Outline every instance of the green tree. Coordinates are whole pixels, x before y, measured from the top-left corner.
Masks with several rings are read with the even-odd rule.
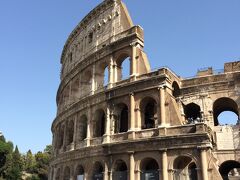
[[[44,152],[45,153],[39,152],[35,155],[36,163],[36,172],[35,172],[41,180],[47,180],[48,178],[48,174],[49,164],[51,157],[52,156],[48,153]]]
[[[21,180],[23,167],[23,163],[21,155],[19,152],[18,148],[16,145],[14,152],[13,152],[11,157],[8,160],[9,163],[6,171],[6,179],[11,180]]]
[[[11,156],[13,150],[13,146],[12,142],[6,142],[4,136],[1,136],[0,139],[0,177],[5,177],[6,173],[6,170],[8,166],[9,162],[8,162]]]
[[[35,157],[34,156],[31,151],[32,150],[28,150],[27,154],[24,156],[24,170],[29,173],[33,173],[35,169],[36,163]]]

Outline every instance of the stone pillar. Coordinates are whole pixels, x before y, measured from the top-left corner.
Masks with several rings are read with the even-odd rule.
[[[131,46],[132,46],[132,50],[131,63],[131,75],[132,77],[136,76],[137,72],[137,65],[136,58],[137,50],[136,43],[132,43]]]
[[[201,157],[201,162],[202,176],[202,180],[208,180],[208,169],[207,160],[207,156],[206,149],[201,149],[200,155]]]
[[[167,155],[167,151],[166,150],[162,152],[162,179],[164,180],[168,180],[168,164]]]
[[[106,161],[104,164],[104,180],[109,180],[108,166]]]
[[[95,88],[95,74],[96,76],[95,69],[95,63],[92,68],[92,77],[91,81],[92,79],[91,90],[91,94],[94,94]]]
[[[160,87],[159,88],[159,96],[160,112],[160,117],[161,125],[159,126],[165,126],[166,124],[165,108],[165,85],[164,85]]]
[[[88,107],[89,109],[88,113],[87,126],[87,139],[86,137],[87,142],[87,146],[90,146],[91,132],[92,134],[91,129],[92,131],[91,126],[91,120],[92,116],[91,115],[91,111],[90,107]]]
[[[78,134],[77,123],[77,116],[75,116],[74,119],[74,132],[73,136],[74,150],[76,148],[77,140],[78,136],[77,138]]]
[[[111,57],[109,67],[109,82],[107,83],[109,83],[108,87],[111,88],[113,83],[114,83],[114,67],[113,63],[114,65],[113,58],[111,55],[110,59]]]
[[[134,131],[135,127],[135,104],[134,93],[131,93],[130,96],[130,130],[133,131]]]
[[[134,139],[135,137],[135,131],[134,133],[135,129],[135,104],[134,93],[130,93],[130,125],[129,132],[132,132],[129,134],[129,138],[131,139]]]
[[[134,152],[129,152],[129,157],[130,155],[129,160],[130,158],[130,162],[129,165],[130,163],[129,170],[129,180],[135,180],[135,163],[134,156]]]
[[[109,143],[110,141],[110,108],[108,105],[106,113],[106,126],[105,129],[106,127],[105,131],[106,129],[104,136],[104,143]]]
[[[68,136],[67,138],[68,135],[67,130],[68,126],[67,128],[68,120],[66,123],[65,121],[64,131],[63,144],[63,149],[65,150],[66,147],[68,142],[67,143],[68,140]]]

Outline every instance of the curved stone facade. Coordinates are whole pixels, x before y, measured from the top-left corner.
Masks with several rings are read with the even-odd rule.
[[[54,158],[50,165],[49,180],[64,180],[91,179],[120,180],[157,179],[170,180],[182,178],[204,180],[221,179],[229,174],[236,177],[240,166],[239,146],[239,126],[223,126],[219,124],[218,117],[223,111],[232,111],[239,117],[240,69],[240,62],[225,63],[224,71],[216,74],[211,68],[200,71],[196,77],[188,79],[181,78],[168,68],[161,68],[155,71],[151,71],[147,56],[143,50],[144,44],[143,29],[139,26],[134,26],[125,5],[119,0],[105,0],[88,14],[71,33],[64,47],[61,59],[62,66],[61,75],[61,82],[57,94],[57,116],[52,125]],[[129,74],[128,78],[123,78],[123,62],[129,62]]]

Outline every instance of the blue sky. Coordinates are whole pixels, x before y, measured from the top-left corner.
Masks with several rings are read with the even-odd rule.
[[[60,66],[60,57],[63,46],[69,34],[82,18],[94,7],[102,1],[98,0],[73,0],[69,1],[63,0],[43,0],[39,1],[27,0],[16,1],[16,0],[0,1],[0,83],[0,131],[2,131],[7,139],[12,141],[19,146],[21,152],[26,152],[29,148],[36,152],[43,149],[46,145],[51,143],[51,124],[56,114],[56,105],[55,101],[56,93],[59,84]],[[240,60],[240,25],[239,21],[240,17],[240,0],[203,0],[199,1],[187,0],[140,0],[125,0],[133,20],[135,24],[141,25],[145,31],[145,50],[148,55],[152,68],[167,66],[183,77],[188,77],[196,74],[197,69],[210,66],[216,69],[222,69],[224,62]]]

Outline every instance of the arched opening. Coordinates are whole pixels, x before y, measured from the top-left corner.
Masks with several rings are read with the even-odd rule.
[[[93,172],[93,180],[103,180],[103,177],[104,169],[101,163],[100,162],[96,162],[94,165]]]
[[[105,112],[101,109],[100,109],[96,111],[95,114],[94,128],[94,132],[93,137],[100,137],[104,135],[105,133],[105,120],[106,122]]]
[[[59,129],[59,142],[58,146],[59,150],[63,145],[64,135],[64,126],[60,126]]]
[[[155,127],[155,126],[157,123],[157,104],[155,100],[153,98],[147,97],[142,100],[140,105],[142,121],[142,129],[156,128]]]
[[[219,171],[223,179],[223,180],[240,179],[240,163],[236,161],[230,160],[228,161],[226,161],[221,164],[219,168]]]
[[[76,99],[80,97],[79,94],[80,81],[79,78],[75,78],[73,81],[73,82],[71,86],[71,100],[72,102],[76,101]]]
[[[175,80],[172,85],[172,90],[173,88],[172,92],[172,94],[175,98],[178,97],[180,94],[180,89],[178,84]]]
[[[191,103],[185,106],[184,107],[185,119],[186,119],[188,123],[193,123],[200,122],[201,120],[201,113],[200,106],[198,106],[198,105],[194,103]]]
[[[121,80],[122,80],[126,79],[130,77],[130,57],[125,58],[122,62],[121,67],[121,72],[122,70],[121,75]]]
[[[65,167],[64,172],[63,180],[70,180],[70,168],[69,167]]]
[[[180,180],[184,179],[193,180],[197,180],[197,172],[196,167],[197,169],[195,162],[192,161],[192,158],[191,158],[187,156],[180,156],[174,160],[173,166],[174,170],[174,180]]]
[[[89,69],[85,71],[82,74],[80,84],[80,89],[81,89],[80,91],[81,97],[85,96],[90,94],[92,89],[92,73],[91,69]]]
[[[109,69],[107,66],[104,71],[104,81],[103,85],[105,86],[108,85],[109,81]]]
[[[103,61],[105,62],[103,62],[96,64],[95,69],[95,90],[97,90],[101,89],[106,85],[108,84],[109,77],[108,66],[107,62]]]
[[[122,103],[120,104],[118,104],[115,109],[116,116],[114,118],[115,122],[115,126],[114,129],[115,133],[120,133],[129,131],[128,130],[128,109],[127,105],[126,105]]]
[[[69,105],[69,101],[70,97],[69,99],[70,92],[70,88],[68,84],[64,89],[63,92],[63,106],[67,105],[68,103]]]
[[[76,179],[79,180],[84,180],[84,168],[80,165],[78,165],[76,169],[75,176],[76,174]]]
[[[189,176],[189,180],[197,180],[197,168],[195,163],[191,163],[188,168]]]
[[[71,145],[69,144],[73,143],[74,129],[74,124],[73,120],[71,120],[68,122],[67,131],[67,145]]]
[[[120,81],[129,77],[131,73],[130,70],[130,59],[129,55],[125,54],[122,54],[118,59],[116,62],[117,77],[117,81]]]
[[[238,107],[237,103],[233,100],[229,98],[224,97],[219,99],[218,99],[214,102],[213,107],[214,124],[215,126],[223,124],[237,124],[238,119],[239,115],[238,111]]]
[[[125,162],[121,160],[120,160],[116,161],[116,162],[114,166],[113,173],[112,177],[113,175],[113,180],[126,180],[128,179],[128,175],[127,166]]]
[[[82,115],[79,120],[78,125],[78,139],[79,141],[83,141],[87,136],[87,119],[86,115]]]
[[[55,180],[60,180],[60,168],[58,168],[57,171],[55,178]]]
[[[143,160],[142,160],[140,165],[141,175],[141,180],[159,180],[159,168],[158,164],[156,160],[151,158],[147,158]]]

